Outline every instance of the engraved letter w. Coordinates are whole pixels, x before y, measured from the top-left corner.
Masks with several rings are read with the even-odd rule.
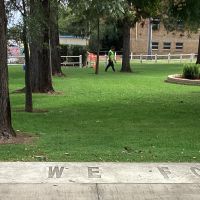
[[[57,165],[56,167],[49,167],[49,173],[48,178],[53,178],[56,174],[56,178],[61,178],[64,168],[65,167],[60,167],[60,169]]]

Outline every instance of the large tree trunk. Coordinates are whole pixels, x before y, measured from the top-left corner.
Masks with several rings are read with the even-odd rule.
[[[96,63],[95,74],[98,75],[99,73],[99,60],[100,46],[100,20],[98,16],[97,25],[97,58]]]
[[[11,120],[11,112],[9,95],[8,82],[8,76],[7,57],[7,41],[6,37],[7,29],[7,21],[6,17],[5,10],[4,0],[0,0],[0,53],[1,51],[0,58],[0,139],[7,139],[13,137],[11,136],[16,136],[16,135],[12,127]]]
[[[32,81],[31,82],[32,86],[32,90],[33,92],[42,93],[54,92],[54,90],[52,84],[52,72],[50,64],[50,59],[49,38],[49,10],[50,12],[49,5],[49,1],[47,0],[41,0],[41,15],[43,15],[39,20],[37,15],[36,17],[38,10],[37,1],[33,0],[31,0],[31,13],[32,19],[35,19],[35,23],[39,23],[39,26],[35,25],[37,32],[33,33],[31,38],[30,51],[31,74]]]
[[[123,33],[123,54],[122,63],[121,72],[130,72],[132,71],[130,65],[130,26],[128,22],[124,20]]]
[[[51,53],[51,60],[52,74],[55,76],[62,76],[63,74],[61,68],[60,52],[59,35],[58,17],[58,1],[56,0],[52,1],[51,0],[50,9],[50,29]]]
[[[200,64],[200,37],[199,35],[199,39],[198,52],[196,64]]]
[[[23,34],[23,40],[25,56],[25,94],[26,98],[25,105],[25,111],[28,112],[32,112],[33,110],[32,97],[31,80],[30,62],[29,48],[28,44],[27,31],[27,17],[26,10],[25,1],[23,0],[23,8],[25,17],[24,15],[23,18],[23,31],[22,36]]]

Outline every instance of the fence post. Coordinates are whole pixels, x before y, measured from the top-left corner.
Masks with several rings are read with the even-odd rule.
[[[142,53],[140,56],[140,62],[142,65]]]
[[[133,52],[131,52],[131,62],[133,59]]]
[[[180,63],[182,63],[183,56],[184,55],[180,54]]]
[[[155,54],[155,63],[157,63],[157,54]]]
[[[107,54],[105,52],[105,65],[106,67],[108,63],[107,60]]]
[[[169,52],[168,57],[168,63],[170,63],[170,59],[171,55]]]
[[[192,63],[194,58],[194,54],[192,53],[191,52],[190,59],[191,64]]]
[[[79,67],[82,68],[82,55],[80,55],[79,58]]]

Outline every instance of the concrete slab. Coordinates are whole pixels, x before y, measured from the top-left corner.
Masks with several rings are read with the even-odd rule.
[[[146,200],[200,200],[200,163],[71,163],[53,163],[49,162],[45,163],[5,162],[0,163],[0,200],[63,200]]]
[[[0,199],[3,200],[200,200],[200,184],[136,184],[55,184],[57,185],[49,184],[0,184]]]
[[[14,163],[0,163],[0,183],[200,183],[200,163],[178,163],[180,164],[172,163],[27,163],[18,162]]]
[[[199,200],[200,198],[200,185],[196,184],[100,184],[98,185],[98,189],[99,199],[102,200]]]
[[[92,184],[61,184],[57,185],[49,184],[0,184],[0,200],[98,200],[98,196],[96,186],[95,184],[91,185]]]

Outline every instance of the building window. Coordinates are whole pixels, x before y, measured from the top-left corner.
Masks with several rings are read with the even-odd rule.
[[[159,30],[160,26],[160,24],[152,24],[152,30],[154,31]]]
[[[152,42],[152,50],[158,50],[159,43],[157,42]]]
[[[171,49],[171,42],[164,42],[163,45],[163,49]]]
[[[183,48],[183,43],[177,42],[176,45],[176,50],[182,50]]]
[[[178,20],[177,23],[177,30],[180,31],[184,31],[184,24],[182,20]]]
[[[151,21],[152,25],[152,30],[154,30],[155,31],[160,29],[160,19],[154,19]]]

